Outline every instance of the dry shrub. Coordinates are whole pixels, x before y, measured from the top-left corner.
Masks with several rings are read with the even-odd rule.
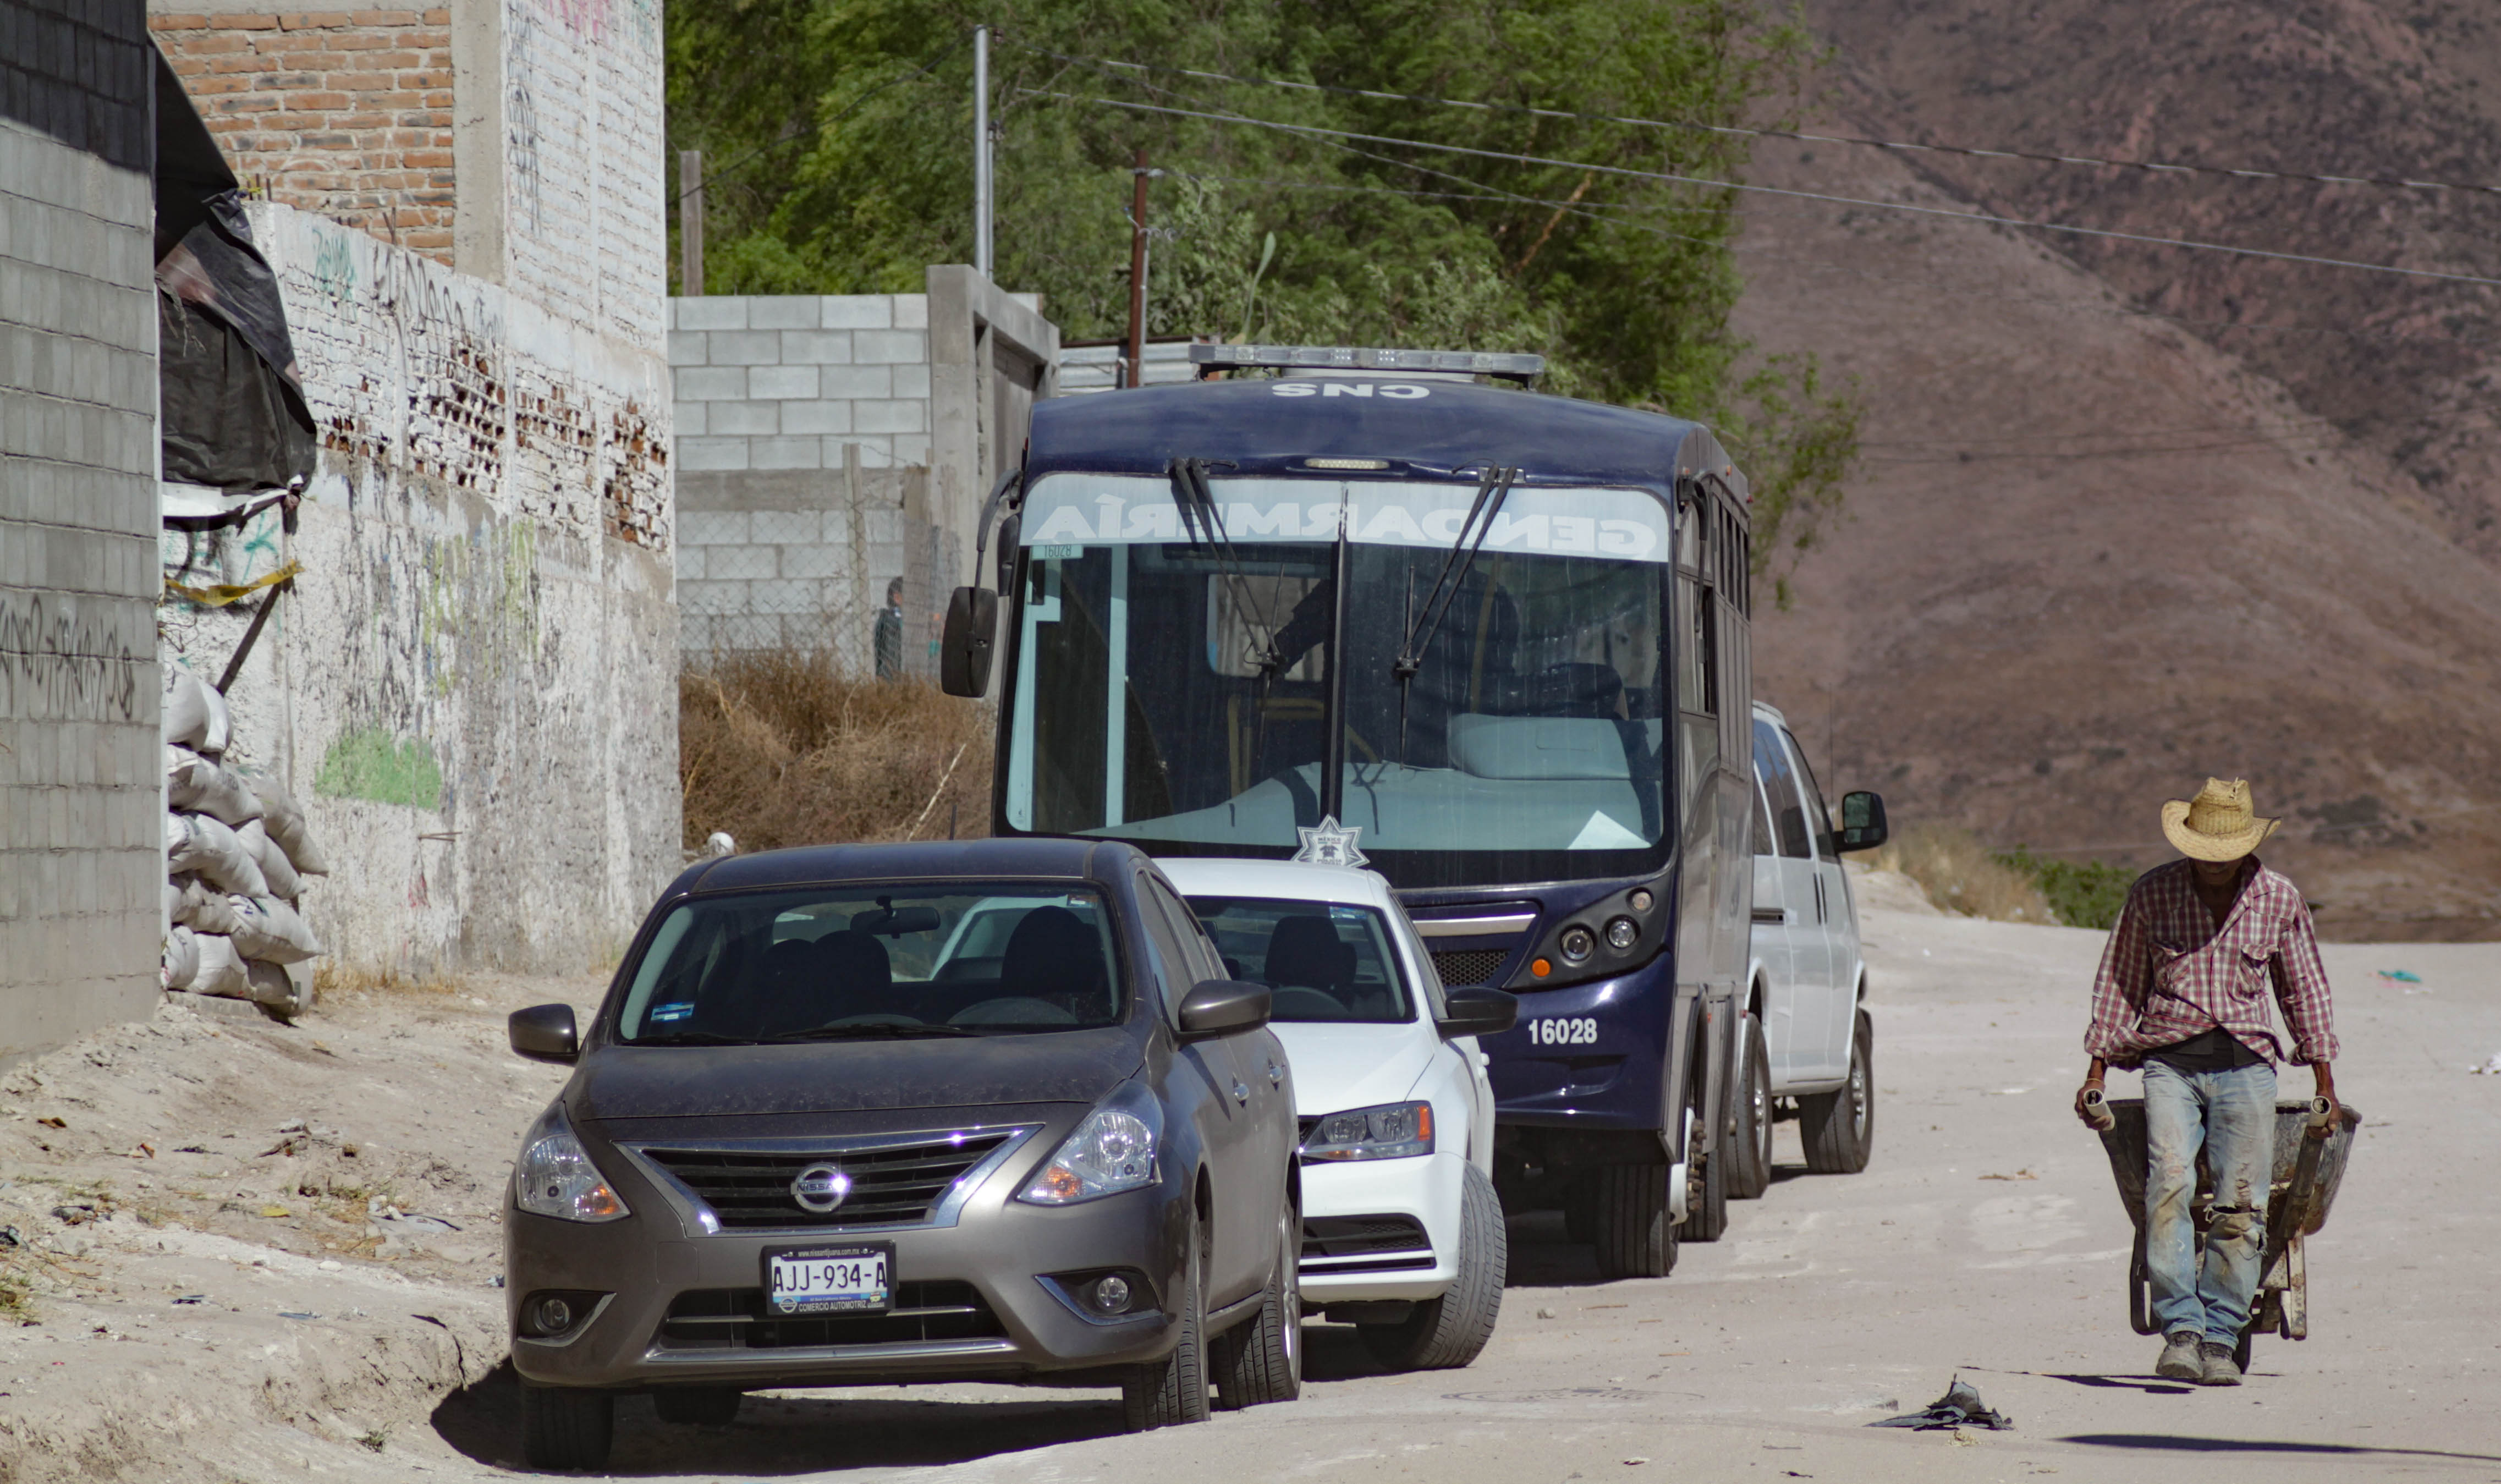
[[[467,993],[466,982],[432,971],[420,974],[393,968],[381,968],[346,963],[325,957],[315,970],[315,995],[317,1003],[388,996],[443,999]]]
[[[926,680],[884,682],[854,678],[827,652],[771,651],[720,655],[690,663],[681,676],[680,754],[685,844],[698,850],[715,830],[729,833],[742,851],[815,844],[978,837],[986,833],[990,793],[993,713],[980,702],[949,697]]]
[[[1897,833],[1869,860],[1872,867],[1902,872],[1917,882],[1936,906],[1963,916],[2035,924],[2055,924],[2058,920],[2031,875],[1998,858],[1969,830],[1935,825],[1914,825]]]

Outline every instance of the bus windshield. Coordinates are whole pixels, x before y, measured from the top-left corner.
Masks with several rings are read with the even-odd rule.
[[[1664,719],[1675,714],[1666,654],[1673,552],[1666,505],[1644,489],[1520,486],[1508,490],[1473,561],[1452,554],[1479,484],[1384,479],[1213,478],[1207,487],[1217,524],[1163,479],[1059,473],[1037,480],[1023,506],[1024,586],[1018,597],[1002,787],[1006,824],[1022,831],[1114,835],[1163,849],[1286,853],[1327,813],[1359,829],[1364,852],[1566,854],[1548,862],[1580,874],[1653,860],[1671,834]]]

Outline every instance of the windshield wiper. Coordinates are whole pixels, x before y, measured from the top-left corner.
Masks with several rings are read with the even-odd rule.
[[[962,1027],[933,1024],[905,1025],[884,1022],[858,1025],[820,1027],[766,1038],[765,1043],[859,1038],[959,1037],[979,1035],[984,1032]]]
[[[1486,468],[1476,495],[1420,610],[1410,613],[1410,625],[1393,667],[1400,692],[1399,759],[1404,764],[1407,748],[1408,699],[1413,679],[1419,671],[1427,649],[1451,604],[1455,600],[1511,489],[1525,471],[1521,468],[1493,465]]]
[[[706,1030],[688,1029],[660,1034],[649,1034],[635,1038],[627,1044],[638,1046],[684,1045],[743,1045],[751,1043],[751,1037],[726,1035]]]

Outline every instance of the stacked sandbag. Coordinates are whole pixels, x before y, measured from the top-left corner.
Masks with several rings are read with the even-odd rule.
[[[310,961],[323,951],[298,911],[306,876],[328,874],[327,861],[311,835],[301,809],[276,779],[224,761],[232,740],[232,721],[223,696],[185,667],[165,664],[163,705],[167,801],[165,903],[168,926],[162,972],[167,989],[254,1000],[288,1020],[311,1003]]]

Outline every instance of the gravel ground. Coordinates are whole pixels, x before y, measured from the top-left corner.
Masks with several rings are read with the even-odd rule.
[[[1382,1375],[1343,1328],[1312,1325],[1305,1400],[1141,1437],[1121,1436],[1111,1395],[950,1385],[756,1396],[729,1430],[665,1428],[639,1400],[621,1405],[616,1476],[696,1479],[896,1477],[946,1466],[950,1480],[1154,1481],[1198,1475],[1330,1481],[1637,1479],[1664,1469],[1709,1479],[1998,1480],[2049,1475],[2143,1480],[2501,1479],[2501,1306],[2483,1261],[2501,1202],[2485,1170],[2501,1121],[2501,1078],[2467,1073],[2501,1049],[2501,945],[2330,946],[2345,1050],[2339,1089],[2369,1118],[2331,1225],[2311,1244],[2312,1339],[2260,1339],[2249,1386],[2188,1388],[2150,1374],[2158,1342],[2129,1332],[2122,1283],[2129,1230],[2097,1142],[2067,1112],[2097,934],[1946,918],[1863,880],[1881,1093],[1876,1159],[1859,1177],[1807,1176],[1790,1124],[1782,1126],[1783,1178],[1666,1280],[1601,1283],[1551,1214],[1514,1217],[1512,1283],[1495,1341],[1468,1371]],[[344,1001],[294,1029],[171,1007],[152,1023],[95,1035],[0,1082],[0,1217],[26,1235],[2,1267],[35,1323],[0,1334],[0,1479],[112,1476],[183,1479],[496,1477],[514,1467],[517,1397],[502,1357],[494,1205],[517,1133],[561,1079],[502,1050],[500,1013],[543,998],[593,999],[588,981],[480,981],[455,996]],[[1957,1372],[2017,1423],[2011,1433],[1916,1433],[1867,1425],[1938,1397]],[[375,1215],[375,1198],[460,1229],[408,1233]],[[110,1217],[68,1227],[49,1212],[82,1200]]]

